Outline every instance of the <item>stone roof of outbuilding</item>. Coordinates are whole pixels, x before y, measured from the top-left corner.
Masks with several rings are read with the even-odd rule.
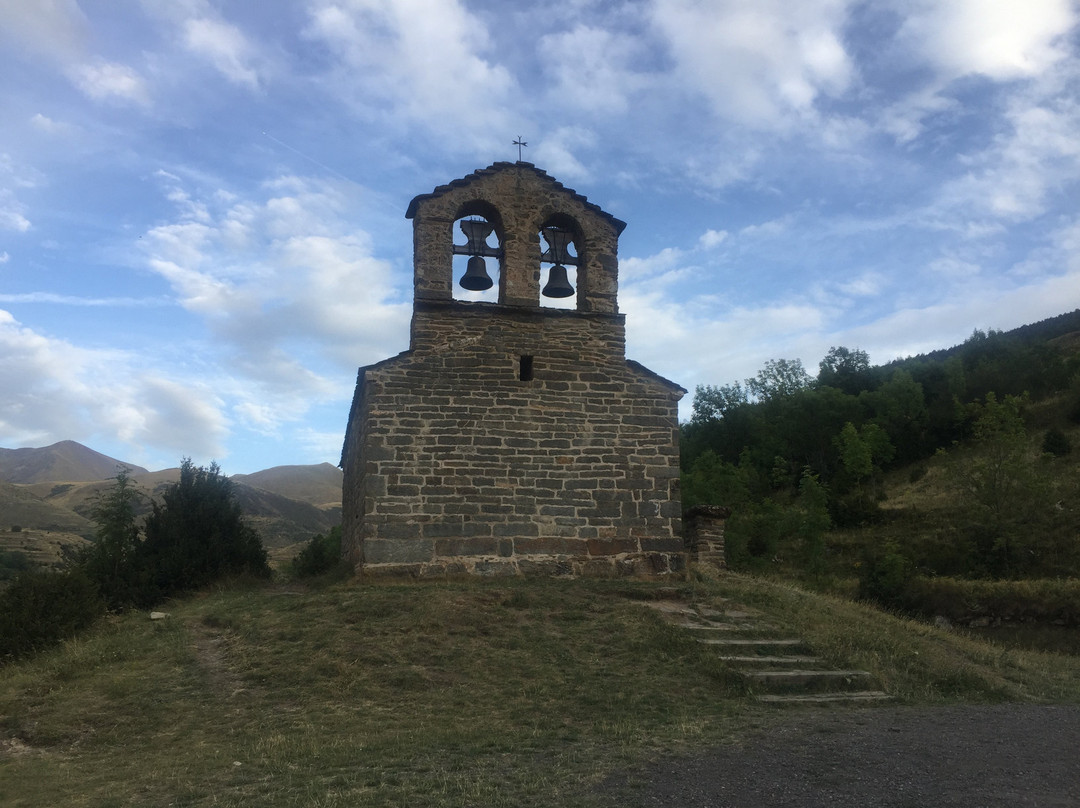
[[[513,162],[499,161],[484,169],[478,169],[467,176],[437,187],[430,193],[418,195],[411,200],[406,212],[406,219],[412,219],[416,215],[419,204],[425,200],[438,197],[454,189],[467,187],[482,178],[500,172],[516,168],[530,170],[555,188],[563,191],[588,209],[610,222],[619,235],[626,226],[626,223],[608,213],[594,203],[589,202],[585,196],[570,189],[531,163],[523,161]]]

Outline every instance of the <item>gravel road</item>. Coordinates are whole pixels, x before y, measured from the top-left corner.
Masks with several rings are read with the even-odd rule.
[[[668,758],[610,780],[607,785],[620,793],[620,805],[639,808],[666,806],[682,808],[913,808],[953,806],[960,808],[1054,808],[1080,806],[1080,706],[1006,705],[902,708],[884,707],[794,711],[736,743],[706,750],[692,758]]]

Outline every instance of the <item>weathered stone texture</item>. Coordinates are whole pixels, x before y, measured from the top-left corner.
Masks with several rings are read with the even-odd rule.
[[[699,505],[693,507],[687,512],[685,522],[685,541],[690,560],[696,563],[712,566],[718,569],[726,569],[724,534],[726,520],[730,515],[730,509],[723,506]]]
[[[604,575],[664,573],[684,569],[680,519],[677,402],[686,391],[625,358],[624,321],[616,309],[618,222],[527,164],[501,164],[413,201],[416,296],[409,352],[361,369],[344,447],[344,540],[347,556],[366,573],[395,572],[421,576],[455,574]],[[499,303],[468,303],[451,299],[451,224],[466,213],[481,213],[495,223],[504,252]],[[555,215],[579,234],[578,309],[568,311],[539,308],[539,229]]]

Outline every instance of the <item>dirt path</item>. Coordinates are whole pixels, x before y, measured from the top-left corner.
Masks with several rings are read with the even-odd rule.
[[[1059,808],[1080,806],[1080,706],[993,705],[973,706],[793,711],[767,728],[745,737],[741,743],[703,751],[698,757],[660,760],[643,770],[614,777],[606,785],[619,794],[619,805],[631,807],[732,808],[920,808],[924,806],[967,808]]]

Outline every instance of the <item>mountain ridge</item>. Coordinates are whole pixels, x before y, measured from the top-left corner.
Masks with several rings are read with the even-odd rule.
[[[0,543],[22,548],[48,536],[71,544],[92,538],[95,529],[90,516],[100,495],[107,491],[120,468],[127,468],[132,485],[143,494],[136,514],[141,516],[150,511],[151,503],[170,484],[179,479],[179,467],[154,471],[109,457],[74,441],[66,440],[42,448],[0,449],[0,532],[8,531],[10,540]],[[340,522],[342,471],[329,463],[309,465],[285,465],[230,477],[236,498],[249,522],[259,531],[268,550],[285,548],[327,531]]]
[[[119,467],[124,466],[136,473],[147,473],[148,469],[109,457],[73,440],[63,440],[45,447],[12,449],[0,448],[0,480],[16,484],[27,484],[41,482],[89,482],[114,477]]]

